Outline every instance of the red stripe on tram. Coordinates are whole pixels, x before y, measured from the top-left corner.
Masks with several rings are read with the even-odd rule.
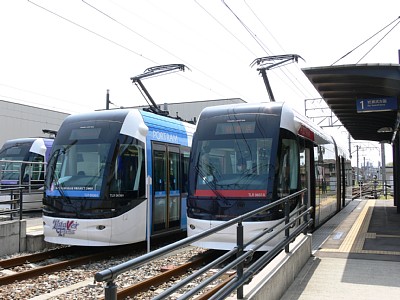
[[[266,197],[267,191],[268,190],[219,190],[215,192],[211,190],[196,190],[194,195],[200,197],[214,197],[219,196],[236,198],[243,197],[247,198]]]

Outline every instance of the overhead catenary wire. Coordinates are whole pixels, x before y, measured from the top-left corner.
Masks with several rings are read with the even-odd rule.
[[[225,1],[226,0],[221,0],[224,5],[235,17],[239,22],[246,30],[256,42],[267,55],[273,55],[272,51],[266,46],[250,28],[250,27],[245,24],[245,23],[233,10]],[[299,92],[306,98],[307,96],[296,84],[288,75],[285,71],[284,69],[285,69],[297,80],[297,79],[286,67],[283,69],[281,68],[279,69],[284,75],[292,84],[294,86],[288,85],[290,89],[296,92],[293,88],[294,87],[296,88],[298,92]],[[265,29],[266,27],[255,14],[251,7],[246,3],[247,6],[252,13],[257,18],[255,19],[259,20],[262,24]],[[281,78],[279,79],[286,84]],[[269,33],[269,31],[267,28],[267,32]]]
[[[371,52],[385,37],[400,23],[400,17],[396,19],[399,20],[383,37],[368,51],[367,51],[365,55],[361,57],[361,58],[357,63],[357,64]]]
[[[233,33],[225,26],[224,26],[222,22],[221,22],[203,6],[196,0],[193,1],[202,9],[218,24],[227,32],[239,43],[246,49],[255,57],[258,55],[254,52],[245,44]]]
[[[36,3],[31,0],[28,0],[28,2],[54,15],[80,28],[101,38],[109,42],[130,52],[138,56],[151,62],[156,65],[161,64],[150,58],[119,43],[82,25],[63,16],[55,12]],[[222,97],[225,97],[217,91],[197,81],[191,79],[185,76],[179,74],[177,75],[195,84],[204,89]],[[221,85],[233,91],[232,87],[228,86],[222,82],[217,80],[206,73],[202,72],[203,74],[217,82]],[[197,69],[195,67],[191,66],[193,69]]]
[[[160,63],[155,61],[155,60],[127,47],[122,44],[115,41],[91,29],[61,15],[32,1],[32,0],[27,1],[54,15],[68,22],[101,38],[136,55],[149,61],[155,64],[159,64]],[[145,39],[146,41],[150,42],[171,55],[174,55],[165,48],[152,41],[116,19],[103,11],[100,10],[93,5],[87,2],[82,0],[86,5],[90,6],[94,9],[116,22],[122,26],[138,35]],[[191,67],[219,84],[232,91],[235,92],[235,96],[242,93],[237,92],[231,87],[204,72],[197,68],[186,62],[186,64],[191,66]],[[178,75],[208,91],[212,92],[218,95],[224,97],[217,91],[212,89],[202,83],[195,81],[191,79],[186,76],[180,74]],[[196,0],[195,2],[207,12]],[[179,58],[175,55],[174,57]],[[211,16],[213,15],[207,13]],[[290,78],[285,74],[290,80]]]
[[[267,27],[262,20],[258,16],[252,7],[248,4],[246,0],[244,0],[244,2],[250,11],[253,15],[258,21],[265,30],[272,38],[281,50],[285,53],[287,52],[270,30]],[[303,90],[298,89],[303,95],[306,98],[312,98],[313,96],[310,92],[303,84],[288,68],[284,67],[295,79],[300,86],[301,86]],[[297,69],[301,72],[300,68]],[[291,79],[287,76],[289,80]]]
[[[159,64],[158,63],[142,54],[135,51],[107,37],[96,32],[65,17],[47,8],[36,3],[31,0],[28,0],[28,2],[52,14],[76,26],[107,41],[130,52],[147,60],[155,64]]]
[[[262,50],[266,52],[267,55],[272,55],[272,53],[271,51],[257,36],[250,28],[250,27],[246,25],[244,21],[241,20],[241,19],[231,8],[225,1],[226,0],[221,0],[222,2],[225,6],[235,17],[239,22],[245,29],[255,41],[261,48]]]
[[[151,40],[120,21],[116,18],[105,12],[92,4],[88,3],[86,0],[82,0],[82,2],[106,17],[110,19],[131,32],[137,35],[148,42],[170,55],[176,59],[180,62],[191,66],[192,69],[197,71],[205,76],[210,79],[214,81],[228,89],[236,93],[241,94],[236,91],[231,87],[227,85],[223,82],[217,79],[205,72],[181,58],[174,54],[172,52]],[[182,74],[178,74],[178,75],[195,84],[207,90],[211,90],[203,84],[193,80]],[[223,96],[216,91],[214,92],[216,94]]]
[[[145,39],[147,37],[149,42],[150,41],[154,41],[156,45],[159,45],[164,52],[166,51],[172,53],[174,53],[177,58],[179,58],[179,51],[171,51],[171,47],[168,46],[171,44],[164,44],[159,42],[160,40],[155,39],[154,35],[150,35],[142,34],[145,32],[140,27],[134,26],[129,26],[131,24],[129,20],[129,15],[127,21],[125,21],[125,25],[122,21],[120,26],[126,25],[127,23],[128,27],[128,28],[136,30],[137,33],[142,35]],[[216,15],[215,12],[219,10],[212,10],[211,7],[205,4],[209,2],[203,2],[199,0],[200,1],[195,1],[196,3],[201,2],[203,6],[205,6],[213,13],[217,20],[218,19],[222,22],[224,16],[228,14],[224,11],[223,10],[221,14]],[[245,25],[247,24],[248,30],[255,35],[255,39],[261,41],[262,37],[263,38],[265,42],[265,34],[261,35],[260,36],[260,32],[258,32],[254,31],[255,27],[248,26],[248,25],[252,23],[247,23]],[[108,6],[104,6],[105,10],[102,10],[109,14],[111,12],[112,17],[113,17],[118,21],[123,20],[120,15],[114,13],[117,11],[111,10],[112,8]],[[91,30],[96,31],[96,27],[92,27],[96,24],[93,23],[95,22],[89,23],[90,25],[86,26],[88,23],[79,20],[74,17],[72,17],[72,20],[78,23]],[[155,60],[160,60],[158,59],[153,59],[156,58],[160,57],[155,55],[149,57],[149,53],[145,53],[143,52],[137,51],[137,45],[133,46],[131,46],[130,50],[133,50],[139,54],[141,58],[143,54],[149,58]],[[303,95],[304,95],[304,91],[301,88],[296,80],[288,73],[284,73],[286,77],[288,77],[292,82],[295,81],[295,84],[291,85],[291,89],[294,90],[292,89],[300,88]],[[211,90],[211,88],[209,88],[207,84],[203,84],[207,81],[200,80],[200,81],[195,84],[202,85],[203,85],[203,88],[215,93],[219,91],[218,87],[216,90]],[[101,30],[96,32],[97,33],[108,38],[108,39],[113,40],[117,42],[121,40],[116,40],[114,39],[115,35],[103,34],[106,33]],[[256,14],[254,13],[257,13],[262,14],[261,10],[259,10],[255,9],[255,10],[251,9],[253,16],[257,17],[257,18],[260,22],[261,20],[266,21],[264,18],[258,18]],[[64,17],[70,18],[72,16],[69,14],[64,14],[64,10],[60,10],[56,9],[53,11],[57,12],[61,12],[59,14]],[[242,10],[244,7],[243,5],[240,9],[240,12],[238,9],[238,14],[237,14],[242,20],[243,21],[247,22],[247,19],[243,18],[242,14]],[[149,9],[147,9],[148,12],[153,14],[150,14],[155,17],[156,15],[156,11],[155,11],[152,6],[149,11]],[[234,28],[233,26],[229,26],[229,23],[225,23],[222,25],[225,25],[228,30],[233,31],[232,28]],[[241,35],[237,34],[239,33],[241,34],[240,30],[235,30],[236,35],[239,39],[237,40],[240,40]],[[97,2],[88,0],[83,2],[88,2],[96,6],[98,5]],[[118,43],[124,46],[129,48],[129,44],[127,44],[123,42]],[[165,6],[163,10],[168,11],[172,14],[170,15],[174,14],[174,12],[167,10],[169,9]],[[243,42],[247,39],[243,38],[241,39],[243,45],[244,44],[248,46],[249,46],[249,43],[243,43]],[[254,44],[250,42],[253,46],[248,49],[252,50],[257,49],[254,45]],[[192,67],[192,69],[194,69],[191,64],[186,61],[184,61],[186,65],[188,65]],[[207,68],[206,73],[213,75],[209,70],[212,70]],[[222,81],[226,81],[224,82],[229,85],[230,83],[225,80],[223,79],[225,78],[221,78]],[[44,5],[43,4],[36,0],[30,0],[36,2],[37,2],[41,5]],[[187,20],[182,18],[181,20],[186,20],[187,24],[188,22],[188,28],[190,24],[191,25]],[[202,21],[208,22],[207,21],[203,16]],[[211,46],[219,46],[219,43],[214,43],[216,44]],[[263,27],[268,29],[266,25],[264,24],[263,23]],[[234,64],[238,62],[232,61],[233,65]],[[234,48],[239,48],[241,47],[234,46]],[[186,57],[186,56],[185,53],[181,55]],[[215,26],[212,23],[210,27]],[[231,2],[227,1],[226,2],[230,4]],[[170,42],[173,39],[169,38]],[[267,48],[268,54],[270,49],[268,49]],[[282,78],[286,81],[289,81],[284,78]],[[159,65],[160,62],[155,63]],[[103,8],[103,5],[99,7]],[[146,16],[146,13],[142,15]],[[268,42],[268,46],[272,46],[269,44]],[[136,72],[133,69],[132,72]],[[253,83],[256,80],[252,80]],[[194,11],[194,13],[199,13]],[[142,21],[139,25],[143,23]],[[216,50],[216,54],[217,52],[219,50]],[[154,18],[155,22],[156,21],[155,19],[157,18]],[[122,4],[124,3],[120,3],[118,4]],[[191,6],[194,4],[190,4]],[[251,17],[250,15],[250,19],[251,21]],[[154,51],[154,47],[150,47],[153,48]],[[177,76],[181,76],[183,75],[179,75]],[[128,37],[127,42],[129,39]],[[168,45],[165,47],[163,46]],[[280,72],[276,72],[279,73],[280,75]],[[213,78],[212,76],[209,77]],[[235,6],[232,7],[235,8]],[[175,20],[176,19],[172,20],[175,21]],[[199,38],[201,38],[200,35]],[[261,45],[263,45],[262,42]],[[214,47],[211,48],[214,49]],[[207,52],[207,50],[204,51]],[[285,88],[282,89],[285,90]],[[246,1],[245,2],[247,5]],[[225,36],[226,38],[226,33]],[[235,87],[234,85],[233,88]]]
[[[22,92],[32,94],[41,97],[49,99],[56,100],[71,104],[75,104],[77,103],[63,99],[57,97],[51,96],[36,92],[28,90],[15,87],[7,84],[1,83],[0,82],[0,86],[2,86]],[[21,98],[18,98],[10,96],[4,95],[0,95],[0,97],[5,97],[3,98],[15,100],[21,103],[21,104],[25,104],[29,103],[32,105],[37,105],[42,106],[47,109],[57,110],[61,112],[65,112],[63,111],[66,109],[58,108],[52,102],[52,105],[45,105],[25,99]],[[84,104],[80,103],[80,105],[84,106]],[[46,101],[47,104],[50,101]]]
[[[400,21],[400,17],[398,17],[380,30],[367,39],[351,50],[337,60],[333,63],[330,65],[332,66],[336,64],[338,62],[352,53],[367,42],[373,38],[391,25],[397,21],[398,21],[388,32],[384,37],[380,40],[358,61],[357,64],[380,42],[398,25]]]

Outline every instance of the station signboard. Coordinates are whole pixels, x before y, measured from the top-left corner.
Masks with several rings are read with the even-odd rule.
[[[390,111],[399,109],[398,108],[397,99],[397,97],[382,97],[378,98],[370,98],[356,99],[357,111],[357,113],[374,112]]]

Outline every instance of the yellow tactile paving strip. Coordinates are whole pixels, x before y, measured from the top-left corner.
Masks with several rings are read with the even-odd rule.
[[[339,248],[340,249],[325,249],[327,248],[320,249],[320,251],[329,252],[359,253],[370,254],[379,254],[396,255],[400,255],[400,251],[389,251],[367,250],[363,250],[363,246],[366,238],[387,237],[391,237],[398,238],[398,236],[386,235],[378,235],[375,233],[369,233],[368,230],[374,206],[375,206],[375,200],[368,200],[360,214],[343,241]]]

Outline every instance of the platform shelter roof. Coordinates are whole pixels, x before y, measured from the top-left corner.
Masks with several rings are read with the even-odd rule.
[[[301,69],[339,120],[355,140],[365,140],[381,142],[393,142],[396,133],[399,129],[399,114],[400,108],[399,104],[400,94],[400,64],[365,64],[363,65],[346,65],[328,66],[307,68]]]

